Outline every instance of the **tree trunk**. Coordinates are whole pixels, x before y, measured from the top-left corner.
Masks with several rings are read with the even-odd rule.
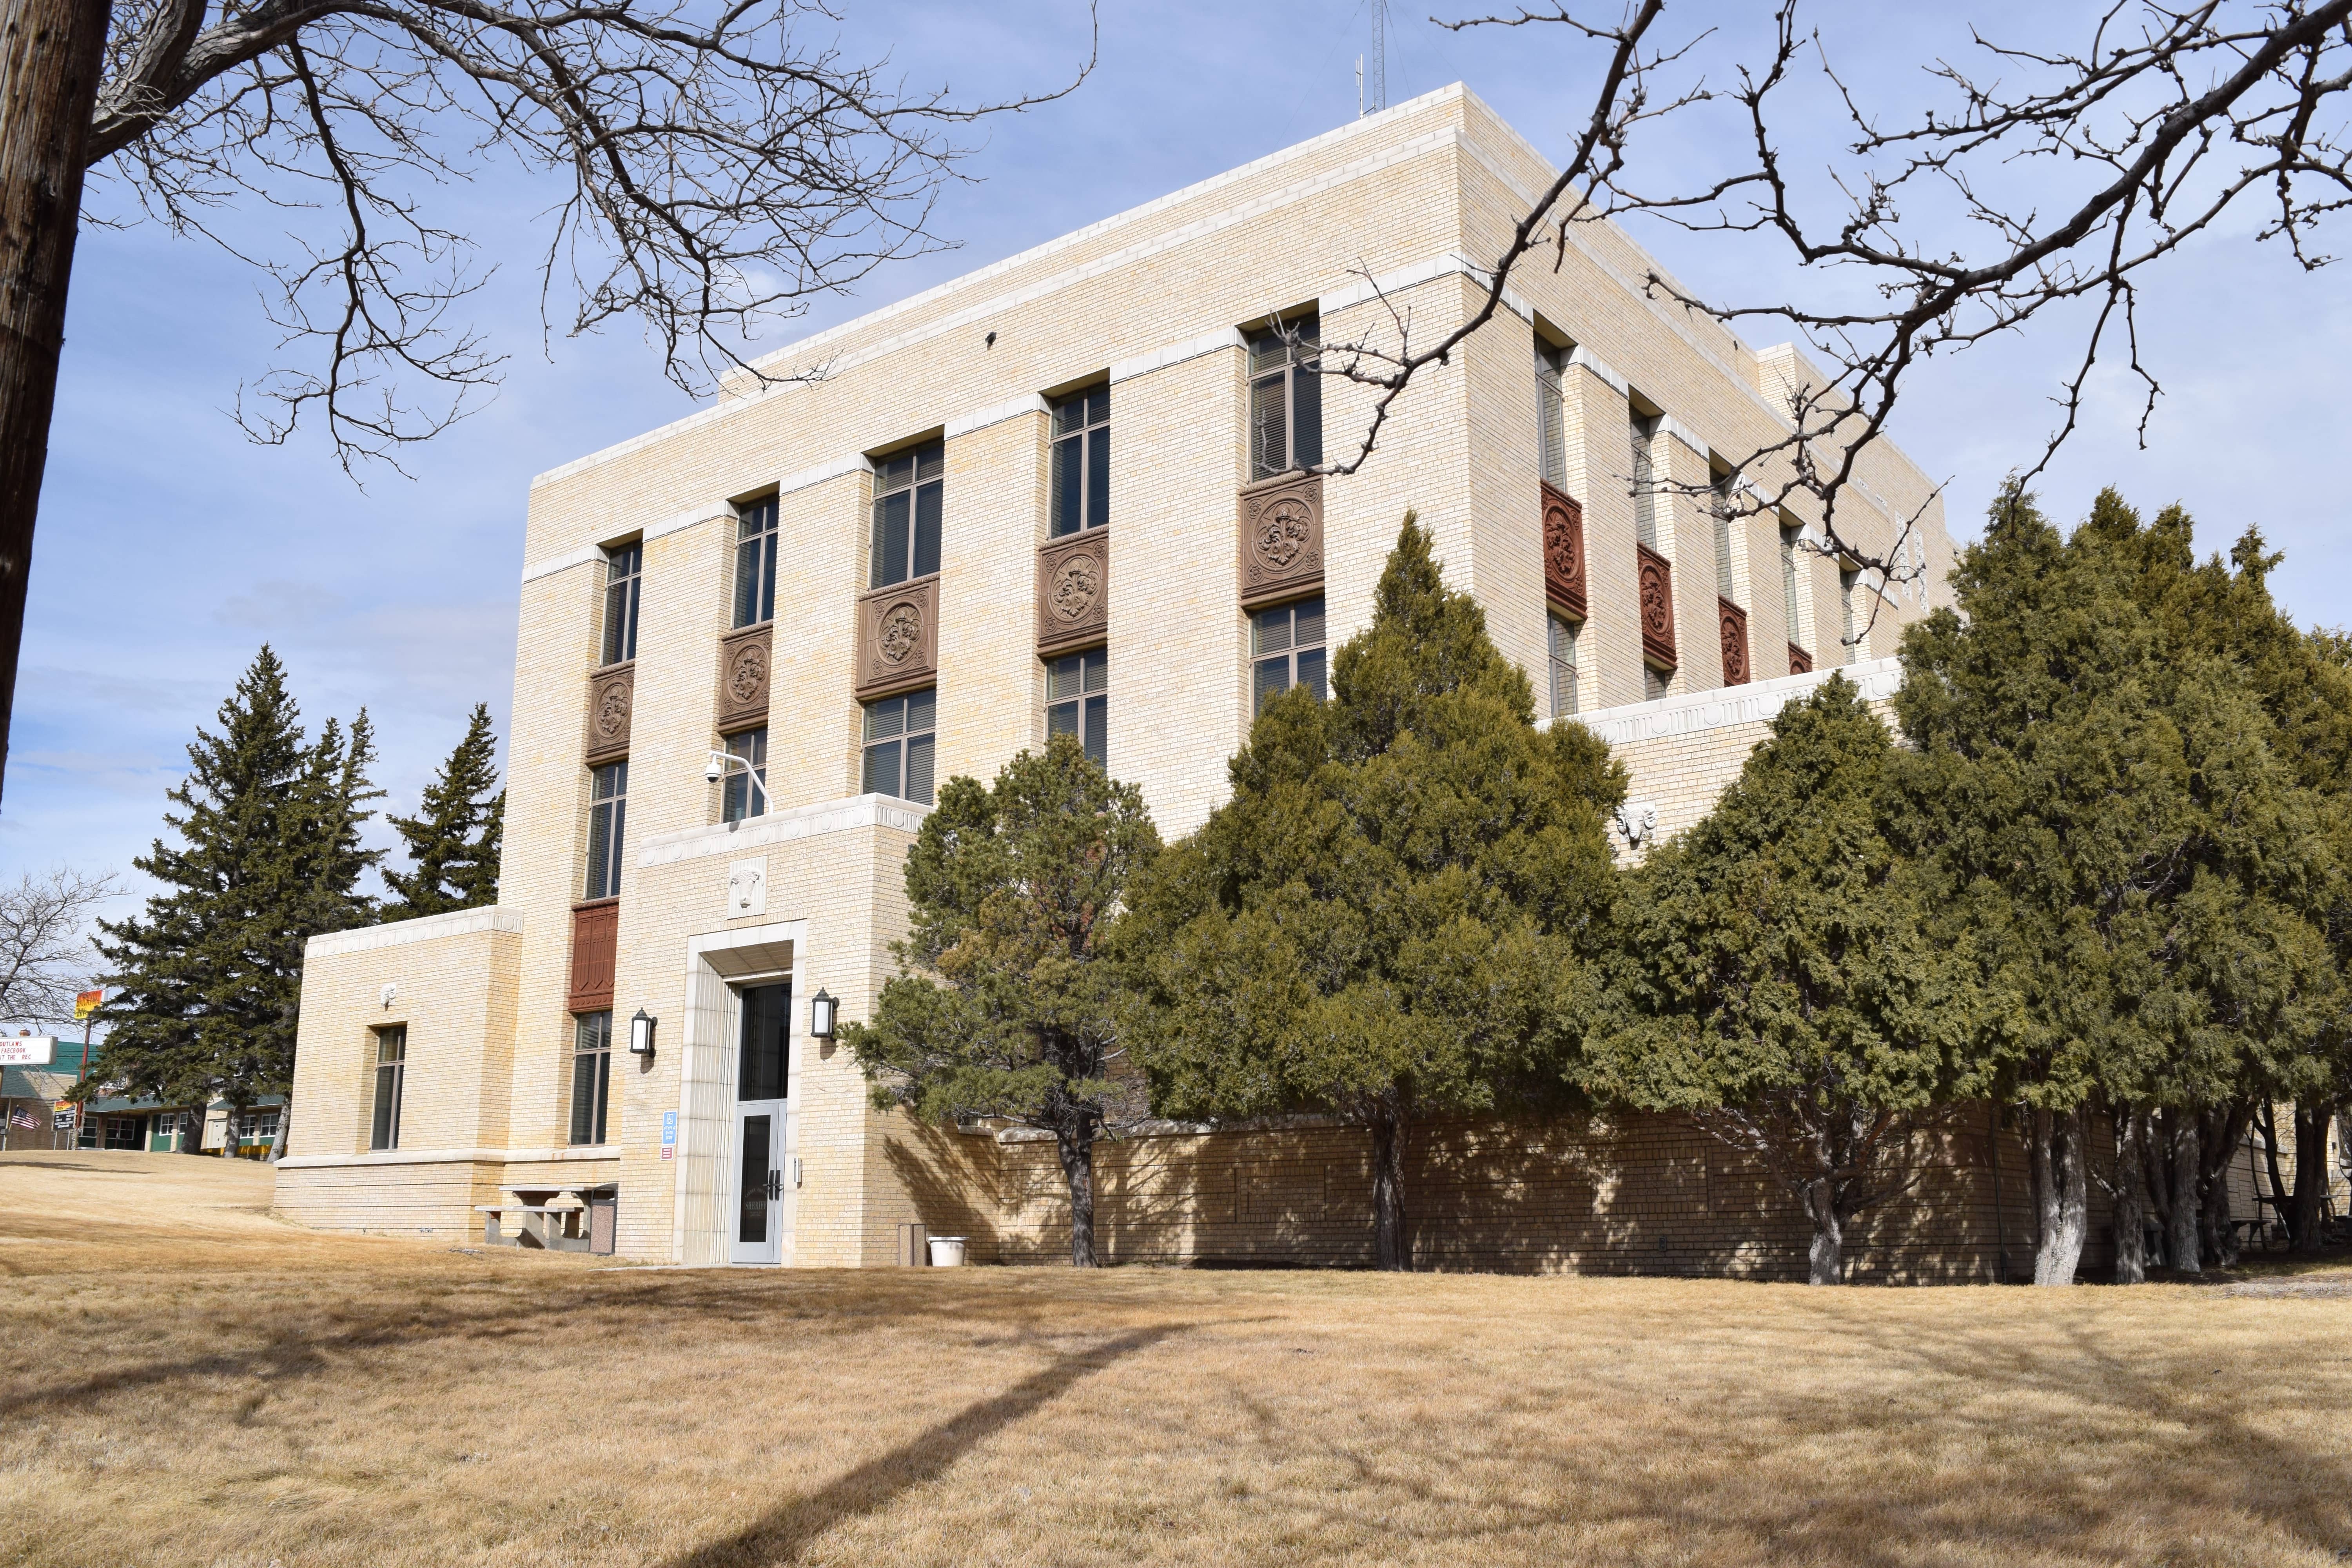
[[[2137,1107],[2124,1106],[2116,1110],[2115,1125],[2116,1141],[2114,1217],[2116,1239],[2116,1283],[2138,1285],[2146,1279],[2146,1244],[2147,1184],[2143,1152],[2143,1113]]]
[[[1096,1125],[1091,1117],[1079,1117],[1056,1130],[1057,1152],[1066,1178],[1069,1198],[1071,1261],[1074,1268],[1088,1268],[1096,1266],[1094,1158]]]
[[[1370,1121],[1372,1149],[1376,1265],[1381,1270],[1407,1271],[1412,1266],[1403,1198],[1403,1158],[1406,1131],[1403,1117],[1391,1104],[1376,1104]]]
[[[2034,1110],[2031,1113],[2037,1229],[2034,1281],[2037,1286],[2063,1287],[2074,1284],[2087,1228],[2087,1177],[2082,1132],[2083,1112]]]
[[[2202,1273],[2202,1249],[2199,1225],[2202,1209],[2200,1177],[2202,1163],[2198,1120],[2190,1112],[2176,1109],[2166,1113],[2171,1127],[2170,1151],[2173,1182],[2168,1247],[2175,1273],[2194,1275]]]
[[[1838,1285],[1843,1283],[1843,1220],[1837,1210],[1833,1182],[1825,1176],[1804,1183],[1801,1196],[1814,1227],[1809,1256],[1809,1286]]]
[[[2266,1100],[2255,1110],[2252,1125],[2263,1136],[2267,1177],[2270,1187],[2273,1214],[2289,1227],[2291,1235],[2299,1233],[2296,1227],[2294,1205],[2283,1177],[2279,1163],[2279,1139],[2276,1131],[2275,1105]]]
[[[2200,1191],[2203,1201],[2200,1216],[2206,1262],[2220,1267],[2233,1267],[2239,1258],[2238,1234],[2232,1226],[2227,1168],[2246,1141],[2252,1116],[2252,1103],[2242,1103],[2228,1110],[2205,1111],[2200,1118]]]
[[[105,0],[0,0],[0,782],[5,780],[5,742],[12,715],[34,535],[62,343],[89,121],[99,84],[110,7]]]
[[[2291,1223],[2296,1252],[2314,1255],[2323,1249],[2323,1208],[2328,1184],[2326,1160],[2327,1133],[2336,1107],[2327,1103],[2308,1105],[2298,1100],[2293,1113],[2296,1141],[2294,1186],[2292,1199]]]
[[[288,1142],[291,1111],[290,1095],[278,1116],[268,1163],[274,1166],[283,1159]]]

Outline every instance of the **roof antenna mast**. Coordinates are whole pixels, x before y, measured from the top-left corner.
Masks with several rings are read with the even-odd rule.
[[[1368,102],[1360,104],[1360,111],[1379,112],[1388,108],[1385,41],[1388,19],[1386,0],[1368,0],[1371,28],[1370,73],[1366,84]]]

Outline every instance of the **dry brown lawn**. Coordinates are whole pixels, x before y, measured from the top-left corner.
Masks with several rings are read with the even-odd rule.
[[[2352,1556],[2352,1272],[2305,1274],[2252,1289],[1822,1290],[1709,1282],[1035,1269],[797,1273],[624,1269],[574,1258],[312,1236],[268,1218],[269,1172],[182,1156],[0,1154],[0,1273],[5,1276],[0,1400],[0,1563],[36,1564],[595,1564],[1307,1563],[1646,1564],[2323,1564]]]

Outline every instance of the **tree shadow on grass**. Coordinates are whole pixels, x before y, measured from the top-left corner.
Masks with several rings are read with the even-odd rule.
[[[1137,1329],[1060,1359],[1000,1394],[974,1403],[910,1441],[858,1466],[813,1493],[793,1499],[742,1530],[669,1560],[663,1568],[736,1568],[795,1562],[812,1542],[839,1523],[878,1511],[905,1491],[934,1479],[979,1444],[1045,1406],[1087,1377],[1194,1326],[1181,1323]]]

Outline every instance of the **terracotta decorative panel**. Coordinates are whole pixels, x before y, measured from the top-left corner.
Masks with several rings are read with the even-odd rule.
[[[1239,585],[1244,607],[1297,595],[1321,587],[1324,572],[1322,477],[1290,475],[1246,487],[1240,493]]]
[[[1792,675],[1810,673],[1813,668],[1811,658],[1808,651],[1790,642],[1787,648],[1789,659],[1789,673]]]
[[[618,760],[629,754],[634,698],[634,664],[623,663],[596,670],[590,678],[588,720],[584,761],[592,766]]]
[[[863,699],[919,688],[936,681],[938,578],[936,574],[864,594],[858,600],[858,678],[856,694]]]
[[[720,640],[717,725],[723,732],[738,726],[766,722],[770,705],[770,683],[772,649],[772,623],[733,633]]]
[[[1726,687],[1748,683],[1753,678],[1749,662],[1747,616],[1743,608],[1728,600],[1718,598],[1718,604],[1723,680]]]
[[[1542,542],[1547,596],[1552,604],[1580,619],[1586,613],[1586,569],[1580,506],[1577,501],[1546,483],[1540,486],[1542,521]]]
[[[1650,660],[1671,668],[1677,664],[1670,563],[1654,549],[1636,542],[1641,631],[1644,656]]]
[[[1036,588],[1036,647],[1040,655],[1050,655],[1099,643],[1108,632],[1108,528],[1097,528],[1047,542],[1037,552]]]
[[[574,908],[571,973],[567,1008],[574,1013],[609,1009],[613,1005],[616,955],[618,900],[604,900]]]

